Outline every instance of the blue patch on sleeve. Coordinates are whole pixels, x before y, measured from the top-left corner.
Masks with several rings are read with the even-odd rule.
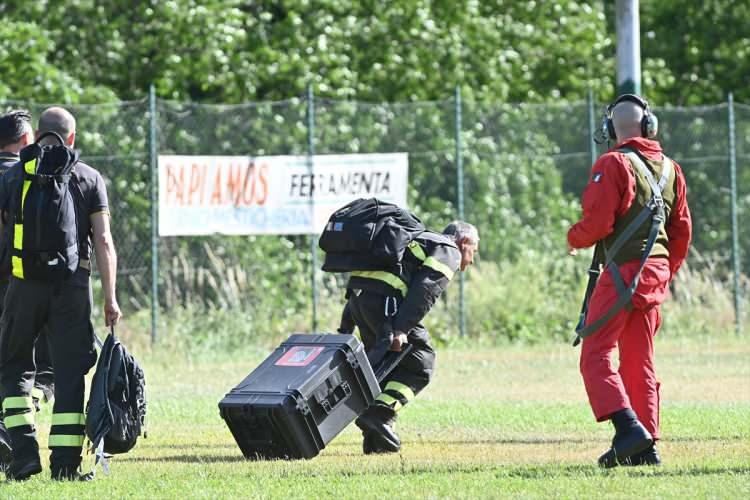
[[[592,177],[592,182],[597,183],[599,183],[602,177],[603,177],[603,173],[599,172],[595,173],[594,173]]]

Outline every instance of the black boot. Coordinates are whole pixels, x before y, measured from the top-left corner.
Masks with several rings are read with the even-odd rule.
[[[53,467],[51,471],[51,476],[53,480],[64,481],[79,481],[83,482],[92,481],[95,475],[94,471],[85,474],[80,471],[78,466],[62,466],[58,467]]]
[[[0,423],[0,471],[5,471],[9,466],[12,460],[12,454],[11,439],[9,434],[1,420]]]
[[[371,453],[376,453],[399,452],[401,444],[400,440],[393,428],[395,421],[395,411],[388,407],[376,404],[371,406],[362,414],[356,419],[355,424],[362,430],[365,437],[365,442],[363,442],[363,452],[365,448],[366,443]]]
[[[375,452],[372,441],[373,434],[369,433],[370,432],[363,431],[363,452],[366,456]]]
[[[628,457],[623,465],[634,466],[648,465],[653,466],[661,466],[661,460],[655,444],[645,450],[632,456]]]
[[[40,473],[42,469],[39,453],[38,444],[35,439],[24,447],[19,454],[18,447],[12,455],[12,458],[6,470],[6,476],[8,480],[19,481],[23,481],[29,478],[33,475]]]
[[[6,471],[6,476],[8,480],[17,481],[23,481],[28,479],[32,476],[38,474],[42,471],[42,467],[39,458],[23,462],[16,460],[12,461]]]
[[[598,459],[599,465],[605,468],[610,468],[625,463],[626,459],[643,451],[650,447],[653,442],[652,436],[639,421],[636,415],[630,408],[626,408],[615,413],[611,416],[611,420],[615,427],[615,436],[612,442],[612,447]]]

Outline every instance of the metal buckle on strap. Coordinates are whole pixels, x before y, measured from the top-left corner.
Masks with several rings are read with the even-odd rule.
[[[79,268],[82,268],[91,271],[91,261],[88,259],[79,259]]]
[[[647,205],[651,210],[657,209],[666,207],[663,198],[660,196],[654,195],[649,201]]]

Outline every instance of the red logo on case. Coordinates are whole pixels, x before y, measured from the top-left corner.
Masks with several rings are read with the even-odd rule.
[[[279,366],[307,366],[323,351],[324,347],[303,346],[294,346],[281,357],[274,365]]]

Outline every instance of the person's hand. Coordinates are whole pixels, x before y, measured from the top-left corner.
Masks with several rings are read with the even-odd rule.
[[[119,321],[122,316],[122,314],[116,299],[109,301],[105,301],[104,310],[105,322],[105,326],[109,327],[115,325]]]
[[[567,251],[568,255],[572,256],[576,256],[577,254],[577,249],[576,249],[570,245],[569,241],[567,244]]]
[[[407,334],[400,332],[394,332],[393,337],[390,348],[391,351],[400,352],[403,348],[404,344],[405,346],[408,342]]]

